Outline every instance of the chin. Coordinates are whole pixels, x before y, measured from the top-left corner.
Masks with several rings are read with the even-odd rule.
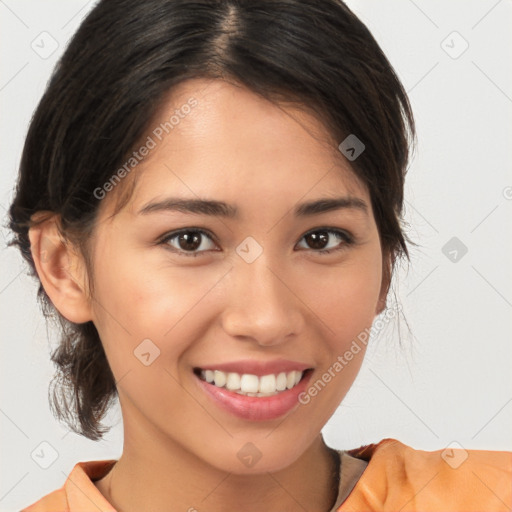
[[[295,438],[291,436],[288,438],[296,440],[288,446],[285,445],[277,439],[273,442],[271,441],[272,433],[267,438],[263,437],[259,440],[238,440],[232,439],[223,447],[221,452],[216,451],[208,457],[208,462],[213,466],[223,471],[240,475],[252,475],[278,472],[292,465],[302,454],[307,448],[306,446],[302,451]]]

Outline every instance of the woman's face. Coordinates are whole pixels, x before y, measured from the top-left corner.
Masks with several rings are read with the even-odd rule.
[[[320,122],[298,110],[280,108],[245,89],[220,81],[190,80],[177,87],[142,142],[137,165],[130,171],[138,177],[133,195],[120,212],[111,218],[116,190],[105,194],[91,248],[94,267],[94,293],[90,308],[117,383],[124,420],[125,441],[183,450],[222,470],[237,473],[276,471],[294,462],[316,438],[349,389],[358,372],[365,352],[363,343],[350,361],[343,357],[359,334],[369,327],[384,303],[387,284],[383,282],[383,262],[379,237],[367,190],[358,182],[334,142],[330,141]],[[295,385],[292,369],[310,369],[298,385],[271,397],[249,397],[221,389],[223,374],[214,372],[215,383],[202,382],[198,369],[209,370],[226,368],[225,374],[276,375],[280,387]],[[244,385],[275,389],[276,378],[241,377]],[[328,209],[310,207],[312,202],[351,198],[354,204]],[[174,203],[185,200],[213,202],[190,210]],[[240,378],[230,375],[227,382],[236,387]],[[243,366],[249,360],[263,365]],[[318,380],[316,393],[309,391]]]

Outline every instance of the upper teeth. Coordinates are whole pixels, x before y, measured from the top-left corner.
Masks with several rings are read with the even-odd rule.
[[[201,378],[218,387],[225,387],[229,390],[255,396],[270,395],[274,394],[279,391],[292,388],[302,379],[303,371],[282,372],[278,374],[270,374],[259,377],[252,374],[240,374],[233,372],[228,373],[217,370],[201,370]]]

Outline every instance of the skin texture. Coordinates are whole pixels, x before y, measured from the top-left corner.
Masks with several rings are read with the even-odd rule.
[[[308,405],[299,405],[280,419],[258,422],[242,420],[219,408],[199,387],[192,368],[244,359],[269,360],[283,358],[307,364],[315,369],[310,382],[316,382],[384,307],[389,282],[385,278],[380,240],[367,189],[358,181],[320,121],[297,108],[276,106],[242,87],[222,81],[190,80],[179,85],[166,100],[148,133],[193,96],[198,103],[157,145],[125,180],[137,178],[133,196],[119,214],[112,216],[115,196],[126,183],[122,183],[103,199],[90,248],[95,272],[90,276],[78,251],[58,238],[56,217],[29,232],[37,271],[52,302],[65,317],[74,322],[94,321],[118,386],[124,426],[124,451],[117,465],[96,486],[118,510],[183,511],[193,507],[214,512],[227,509],[278,511],[289,510],[327,511],[336,498],[332,470],[332,451],[324,443],[320,431],[345,396],[356,377],[364,356],[364,347]],[[169,197],[219,200],[238,207],[239,219],[171,211],[138,214],[144,204]],[[369,210],[341,209],[303,218],[295,217],[292,210],[301,202],[349,195],[364,200]],[[177,238],[158,244],[163,235],[182,228],[201,228],[217,238],[202,237],[197,257],[186,256]],[[323,255],[303,235],[322,227],[345,230],[356,238],[352,246],[332,233],[324,246],[342,249]],[[256,260],[248,264],[235,250],[250,235],[264,250]],[[147,338],[159,348],[161,354],[147,367],[134,354],[134,350]],[[246,467],[236,455],[250,441],[263,455],[253,467]]]

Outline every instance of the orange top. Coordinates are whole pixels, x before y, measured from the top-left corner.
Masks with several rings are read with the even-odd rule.
[[[503,512],[512,510],[512,452],[454,449],[431,451],[416,450],[394,439],[387,438],[376,444],[367,445],[357,449],[339,452],[367,462],[366,467],[346,499],[336,508],[337,512],[389,511],[454,512]],[[47,495],[20,512],[116,512],[92,482],[105,476],[116,461],[112,460],[77,462],[62,488]]]

